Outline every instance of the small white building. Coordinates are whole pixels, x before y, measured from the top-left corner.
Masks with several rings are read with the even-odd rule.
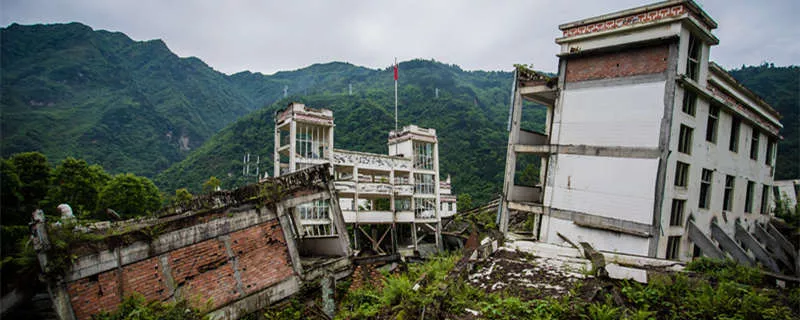
[[[771,193],[777,144],[781,122],[777,112],[709,59],[710,48],[719,42],[712,32],[718,25],[692,0],[670,0],[559,25],[563,35],[555,40],[560,45],[558,78],[552,78],[524,69],[518,70],[509,139],[500,228],[507,232],[510,213],[534,214],[534,235],[543,241],[555,243],[568,239],[589,243],[600,250],[671,259],[686,260],[699,255],[718,257],[730,256],[742,262],[752,264],[757,261],[777,271],[777,263],[792,264],[767,254],[752,235],[767,230],[773,201]],[[535,187],[514,185],[516,158],[523,155],[535,155],[541,158],[540,185]],[[522,99],[545,105],[547,110],[546,132],[533,132],[521,129]]]
[[[371,250],[378,254],[399,253],[409,255],[415,250],[441,250],[441,219],[455,214],[455,198],[450,192],[450,179],[440,183],[439,170],[438,141],[435,129],[422,128],[415,125],[406,126],[398,131],[390,131],[388,138],[388,154],[378,154],[338,149],[334,148],[334,118],[331,110],[310,108],[300,103],[290,103],[287,108],[276,113],[275,124],[274,174],[278,176],[317,164],[331,163],[340,207],[352,238],[352,244],[358,248]],[[322,234],[332,232],[326,219],[313,218],[302,220],[304,230]],[[303,209],[309,212],[308,216],[318,216],[317,212],[328,212],[322,203],[316,207]]]

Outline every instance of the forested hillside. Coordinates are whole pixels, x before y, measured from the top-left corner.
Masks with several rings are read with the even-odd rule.
[[[778,67],[766,63],[759,66],[744,66],[740,69],[730,71],[733,77],[757,94],[781,113],[782,117],[781,121],[784,127],[781,133],[784,139],[779,142],[775,178],[780,179],[800,179],[800,66]]]
[[[203,181],[213,175],[221,179],[225,188],[255,180],[241,177],[242,157],[245,153],[262,156],[261,170],[272,174],[272,160],[274,113],[292,101],[303,102],[310,107],[333,109],[335,120],[335,144],[337,148],[371,152],[386,153],[388,133],[394,126],[394,104],[393,79],[391,70],[371,70],[343,63],[318,64],[292,72],[283,72],[270,76],[248,73],[242,73],[231,76],[254,95],[254,99],[269,102],[276,96],[282,97],[284,85],[289,87],[290,96],[270,104],[226,128],[186,159],[156,177],[156,182],[166,190],[182,187],[198,190]],[[400,63],[399,108],[399,125],[413,124],[436,129],[440,140],[441,174],[452,174],[456,191],[470,194],[478,201],[485,201],[500,192],[505,156],[507,111],[510,94],[511,74],[500,72],[467,72],[455,66],[421,59]],[[527,127],[542,130],[544,123],[544,109],[530,108],[526,113]],[[354,94],[349,94],[350,84]],[[440,95],[436,99],[437,87]]]
[[[179,58],[160,40],[137,42],[118,32],[97,31],[78,23],[24,26],[13,24],[0,30],[2,100],[2,156],[27,151],[42,151],[48,158],[56,161],[70,156],[101,164],[112,172],[131,172],[152,176],[180,160],[227,124],[261,106],[242,94],[226,75],[215,71],[197,58]]]
[[[272,173],[273,113],[293,101],[302,102],[312,107],[333,109],[336,121],[336,148],[385,153],[388,131],[394,127],[394,86],[391,68],[371,69],[340,62],[317,64],[302,69],[267,75],[245,71],[230,76],[217,72],[196,58],[179,58],[160,40],[137,42],[120,33],[97,31],[79,23],[24,26],[14,24],[0,30],[2,133],[1,156],[6,157],[19,152],[40,151],[55,163],[69,156],[100,165],[111,173],[129,172],[154,178],[163,193],[170,194],[183,186],[197,193],[208,178],[215,175],[227,189],[255,180],[241,177],[242,155],[261,156],[260,171]],[[414,124],[437,129],[440,140],[441,173],[453,175],[455,192],[471,194],[478,204],[500,193],[504,166],[511,72],[464,71],[457,66],[428,60],[413,60],[400,63],[399,108],[399,125]],[[776,179],[800,177],[799,96],[800,67],[775,67],[766,64],[732,71],[733,75],[783,114],[784,140],[780,142]],[[523,116],[525,129],[543,130],[545,110],[527,107]]]

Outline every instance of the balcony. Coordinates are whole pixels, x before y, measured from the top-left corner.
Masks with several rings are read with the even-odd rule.
[[[392,191],[392,186],[387,183],[358,183],[358,192],[361,194],[372,194],[391,195]]]
[[[414,192],[413,187],[412,185],[396,185],[394,189],[395,194],[401,196],[412,196]]]
[[[340,193],[355,193],[355,182],[353,181],[335,181],[334,184],[335,190]]]

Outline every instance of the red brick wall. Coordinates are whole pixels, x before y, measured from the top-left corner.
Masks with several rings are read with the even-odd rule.
[[[69,295],[73,310],[78,319],[89,319],[91,315],[104,311],[114,310],[121,300],[118,294],[119,290],[118,276],[115,270],[111,270],[97,275],[84,278],[72,282],[67,285],[67,291]]]
[[[134,292],[142,294],[148,300],[165,300],[170,297],[170,293],[163,276],[163,269],[158,257],[153,257],[139,262],[124,266],[122,270],[123,288],[123,293],[126,297]]]
[[[214,308],[225,305],[244,296],[238,291],[233,259],[229,257],[223,240],[216,238],[197,243],[166,253],[168,266],[163,265],[157,256],[124,266],[121,271],[122,288],[126,297],[136,291],[149,300],[168,300],[173,294],[167,286],[167,280],[164,276],[164,269],[168,267],[175,286],[180,292],[180,297],[189,301],[199,307],[205,306],[206,301],[212,299]],[[287,245],[278,220],[274,220],[229,234],[232,253],[237,261],[242,287],[246,295],[262,290],[291,276],[293,271]],[[73,309],[78,319],[90,319],[92,315],[104,311],[113,311],[122,300],[119,294],[119,285],[120,275],[116,268],[96,275],[76,280],[67,284],[67,291],[70,296]]]
[[[291,275],[293,271],[289,254],[286,249],[286,243],[280,225],[276,222],[263,224],[261,226],[240,231],[231,234],[231,248],[238,259],[238,265],[243,289],[247,295],[261,290]]]
[[[191,302],[197,307],[201,307],[209,298],[213,299],[213,306],[218,307],[238,297],[236,290],[236,283],[231,262],[228,257],[224,242],[217,239],[212,239],[189,246],[175,250],[169,253],[169,262],[176,288],[181,287],[181,296]]]
[[[571,58],[568,58],[566,65],[566,82],[572,82],[632,76],[639,75],[660,73],[666,71],[669,51],[669,45],[661,45],[630,49],[618,52],[604,53],[594,55]]]

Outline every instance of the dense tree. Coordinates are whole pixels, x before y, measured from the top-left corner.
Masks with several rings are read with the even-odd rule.
[[[160,193],[151,180],[128,173],[129,174],[118,174],[111,179],[100,192],[98,198],[97,212],[103,212],[108,209],[112,209],[119,214],[125,219],[140,216],[150,215],[156,212],[161,206],[161,200]]]
[[[175,194],[170,200],[170,202],[174,204],[183,203],[187,202],[192,200],[193,196],[186,188],[181,188],[176,190],[175,189]]]
[[[54,169],[52,177],[52,185],[48,194],[50,205],[53,207],[61,203],[66,203],[71,206],[75,215],[81,217],[86,217],[90,216],[97,205],[98,195],[102,189],[111,178],[100,165],[89,165],[85,160],[81,160],[69,157],[64,160]]]
[[[203,183],[203,192],[205,193],[209,193],[213,192],[219,188],[221,184],[221,181],[217,178],[215,176],[211,176],[210,178]]]
[[[457,197],[457,207],[459,211],[465,211],[473,208],[473,202],[472,198],[469,194],[463,193],[465,194],[458,194]]]
[[[50,183],[50,174],[51,170],[46,157],[42,154],[38,152],[27,152],[13,155],[10,160],[14,163],[21,183],[20,192],[22,196],[21,210],[28,212],[35,210],[46,197]]]
[[[0,193],[2,197],[0,200],[0,225],[21,225],[26,223],[30,220],[20,208],[23,197],[20,191],[22,184],[20,180],[15,166],[12,161],[5,159],[0,159]]]

